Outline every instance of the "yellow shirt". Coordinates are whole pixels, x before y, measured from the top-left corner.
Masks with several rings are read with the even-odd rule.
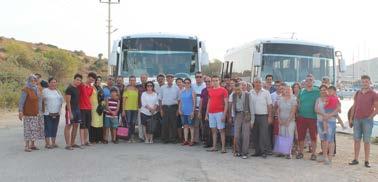
[[[124,104],[123,107],[124,110],[138,110],[138,90],[129,90],[131,89],[127,90],[123,93],[123,98],[126,98],[126,102],[122,103]]]

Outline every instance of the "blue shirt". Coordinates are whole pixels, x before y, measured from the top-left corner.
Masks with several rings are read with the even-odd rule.
[[[182,90],[180,95],[181,105],[181,111],[183,114],[184,115],[191,115],[193,111],[193,90],[191,89],[187,90],[186,89]]]

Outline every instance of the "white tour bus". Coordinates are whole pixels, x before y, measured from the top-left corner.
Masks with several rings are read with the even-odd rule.
[[[149,76],[149,80],[155,79],[158,74],[172,74],[176,77],[188,78],[194,78],[194,73],[201,70],[201,65],[208,64],[208,55],[203,42],[198,40],[197,36],[183,35],[178,35],[158,33],[151,33],[149,34],[140,34],[124,36],[119,40],[114,42],[112,53],[109,60],[109,66],[111,66],[112,73],[111,74],[115,76],[122,76],[125,78],[131,75],[138,77],[142,74],[147,73]]]
[[[267,39],[263,40],[257,40],[239,47],[227,50],[224,60],[232,65],[232,76],[237,76],[247,81],[252,81],[254,77],[260,77],[264,79],[266,75],[270,74],[274,76],[274,80],[281,80],[291,84],[295,82],[304,80],[307,74],[311,73],[316,78],[315,85],[320,85],[320,81],[323,76],[327,76],[331,79],[331,83],[335,84],[337,79],[337,72],[343,72],[345,69],[345,64],[340,52],[336,50],[336,56],[332,46],[290,39]],[[336,68],[338,63],[339,69]]]

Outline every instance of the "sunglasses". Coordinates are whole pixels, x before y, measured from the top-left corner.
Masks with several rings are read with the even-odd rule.
[[[205,83],[211,83],[211,81],[205,81]]]
[[[153,85],[145,85],[148,87],[153,87]]]
[[[195,78],[202,78],[202,76],[195,76]]]
[[[185,82],[185,84],[190,84],[190,82]]]

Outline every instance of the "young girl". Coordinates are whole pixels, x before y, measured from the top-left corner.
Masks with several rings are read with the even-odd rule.
[[[120,107],[120,103],[118,91],[116,88],[112,88],[111,91],[111,99],[110,97],[107,101],[106,99],[106,111],[104,123],[105,130],[104,135],[104,143],[106,144],[108,143],[108,139],[107,141],[109,131],[111,128],[111,138],[113,143],[116,144],[119,142],[116,139],[116,131],[118,127],[119,124],[118,119],[118,112]]]

